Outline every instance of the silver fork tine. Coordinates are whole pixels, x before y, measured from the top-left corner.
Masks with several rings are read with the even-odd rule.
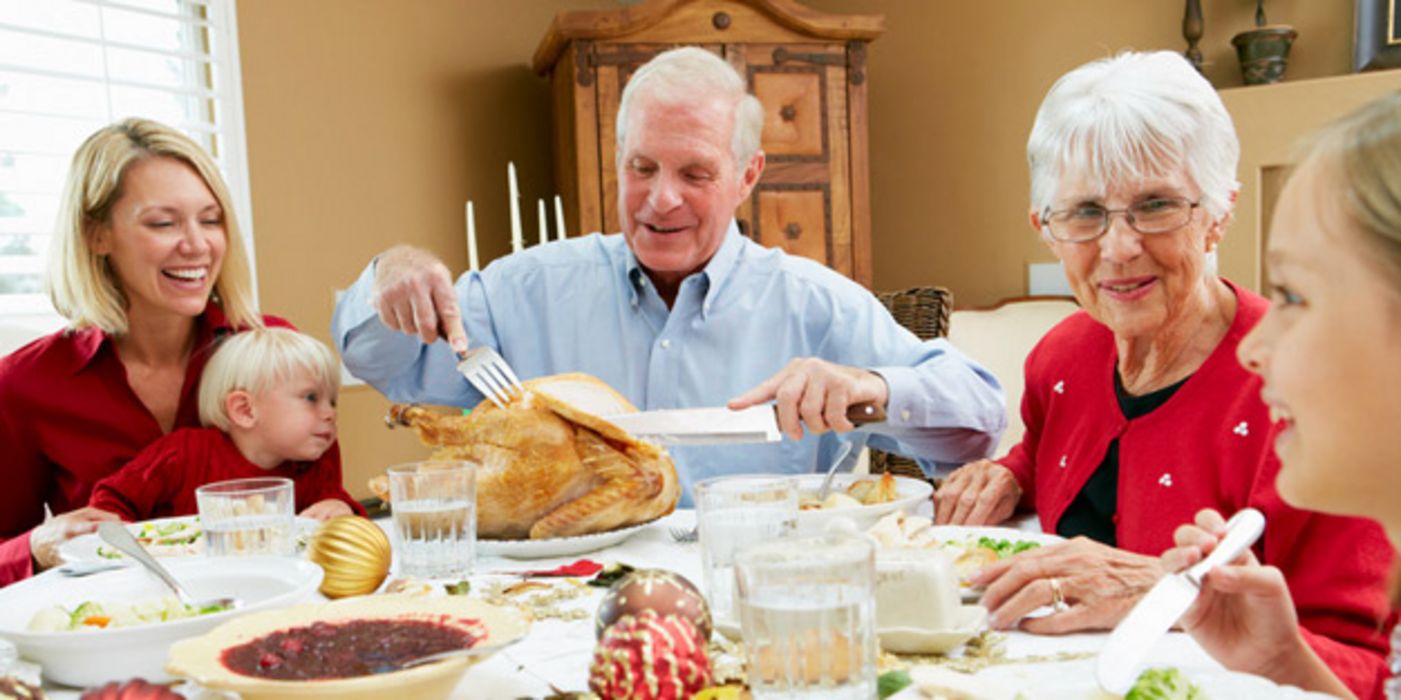
[[[490,348],[478,347],[459,355],[460,360],[459,369],[467,380],[480,392],[499,408],[505,408],[505,402],[510,399],[499,391],[489,373],[483,371],[483,359],[491,359],[482,357],[482,351]]]
[[[524,388],[520,381],[509,365],[498,354],[496,359],[500,360],[497,364],[499,368],[509,380],[510,387],[514,389],[517,395],[524,393]]]

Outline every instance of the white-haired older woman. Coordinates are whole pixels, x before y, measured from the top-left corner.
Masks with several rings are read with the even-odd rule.
[[[0,586],[57,562],[57,545],[113,516],[85,506],[95,482],[113,473],[154,440],[176,428],[198,426],[197,386],[212,343],[221,335],[237,329],[287,322],[259,315],[254,306],[251,277],[226,185],[209,155],[186,135],[150,120],[129,119],[98,130],[83,143],[74,156],[63,195],[47,281],[53,303],[70,325],[0,359],[0,445],[4,445],[6,487],[0,500]],[[45,520],[45,506],[57,517]]]
[[[1267,300],[1218,276],[1213,261],[1236,199],[1239,145],[1229,116],[1213,88],[1178,55],[1164,52],[1126,54],[1078,67],[1055,83],[1039,110],[1027,148],[1032,180],[1030,222],[1061,261],[1082,310],[1049,332],[1026,361],[1025,439],[1001,460],[971,463],[953,474],[937,496],[938,520],[947,523],[990,523],[1005,520],[1018,505],[1036,510],[1045,529],[1070,540],[991,565],[980,573],[992,625],[1049,633],[1111,627],[1164,572],[1156,556],[1172,546],[1173,528],[1204,507],[1230,513],[1249,505],[1264,511],[1269,524],[1256,553],[1283,569],[1299,606],[1304,638],[1356,688],[1365,689],[1382,663],[1385,640],[1379,629],[1389,610],[1383,583],[1392,557],[1381,529],[1368,521],[1302,512],[1281,502],[1272,485],[1279,464],[1271,448],[1276,429],[1259,394],[1259,380],[1236,363],[1236,347],[1267,310]],[[1048,604],[1057,610],[1046,617],[1022,620],[1028,612]]]
[[[1394,93],[1332,124],[1315,140],[1279,198],[1266,257],[1274,306],[1239,346],[1239,360],[1263,379],[1263,398],[1283,419],[1285,427],[1274,442],[1282,463],[1277,482],[1280,494],[1290,503],[1320,511],[1374,518],[1383,525],[1394,547],[1401,544],[1401,439],[1391,432],[1401,411],[1401,365],[1394,354],[1401,343],[1401,93]],[[1228,667],[1264,675],[1282,683],[1344,696],[1348,692],[1298,633],[1290,587],[1279,569],[1248,558],[1244,563],[1211,571],[1204,580],[1203,594],[1181,623],[1212,655]],[[1163,556],[1169,569],[1193,564],[1218,543],[1225,523],[1219,512],[1207,510],[1175,534],[1180,547]],[[1401,639],[1393,632],[1390,680],[1360,697],[1401,699]],[[1303,560],[1327,567],[1326,551],[1301,551]],[[1351,542],[1336,542],[1337,549],[1351,549]]]

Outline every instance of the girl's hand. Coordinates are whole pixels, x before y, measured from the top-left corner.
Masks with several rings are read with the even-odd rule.
[[[37,570],[43,570],[62,563],[57,551],[62,544],[75,537],[94,532],[99,522],[109,520],[120,520],[119,515],[92,507],[84,507],[49,518],[31,531],[29,544]]]

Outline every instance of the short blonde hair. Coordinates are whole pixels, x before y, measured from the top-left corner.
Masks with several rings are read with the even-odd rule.
[[[93,326],[113,335],[124,335],[128,328],[126,297],[106,258],[95,253],[91,238],[96,227],[110,223],[112,206],[122,197],[125,174],[133,163],[153,157],[170,157],[191,166],[202,178],[223,210],[226,244],[221,270],[213,289],[213,295],[234,327],[262,327],[262,321],[254,302],[251,272],[228,188],[214,161],[200,146],[184,134],[155,121],[133,117],[103,128],[88,137],[73,157],[63,191],[50,259],[47,285],[53,305],[75,330]]]
[[[309,375],[335,397],[340,387],[340,365],[330,350],[318,340],[288,328],[265,327],[233,334],[222,340],[203,371],[198,394],[199,415],[202,424],[228,431],[230,423],[225,405],[227,396],[233,391],[241,390],[257,395],[280,383],[289,382],[300,376]]]

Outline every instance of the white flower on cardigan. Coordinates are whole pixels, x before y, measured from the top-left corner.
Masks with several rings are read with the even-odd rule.
[[[1249,433],[1247,421],[1242,421],[1233,428],[1232,432],[1239,436],[1246,437]]]
[[[1170,473],[1165,473],[1159,478],[1158,483],[1165,487],[1171,487],[1173,483],[1172,477]]]
[[[1059,394],[1064,394],[1064,380],[1059,380],[1053,387],[1053,391]]]

